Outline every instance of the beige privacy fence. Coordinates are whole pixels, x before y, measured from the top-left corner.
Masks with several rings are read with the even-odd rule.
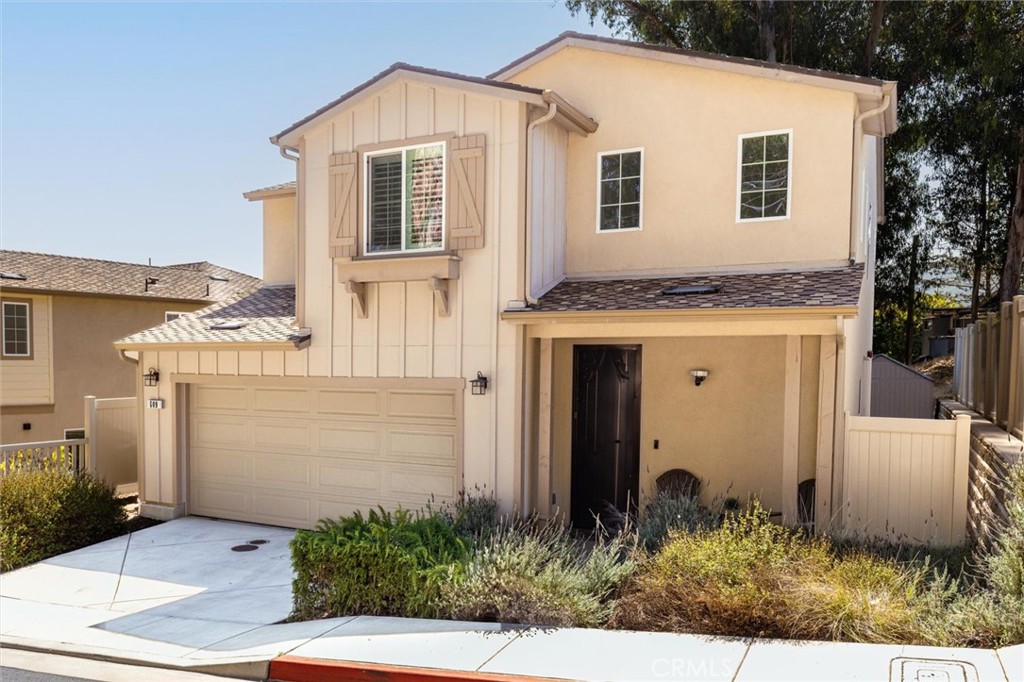
[[[845,456],[842,521],[844,532],[854,536],[882,538],[890,541],[942,545],[959,545],[966,540],[969,448],[971,419],[966,415],[952,420],[935,420],[848,416]]]
[[[956,329],[953,391],[961,403],[1018,438],[1024,438],[1024,345],[1024,296],[1016,296],[1013,301],[1002,303],[998,314],[990,313],[964,328]]]
[[[137,414],[137,399],[133,397],[104,399],[85,396],[85,425],[86,447],[84,468],[90,471],[113,486],[123,488],[136,485],[138,481],[137,448],[138,421]]]

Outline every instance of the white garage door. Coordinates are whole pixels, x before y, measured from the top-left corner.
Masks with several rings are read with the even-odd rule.
[[[320,518],[335,517],[378,506],[418,509],[432,497],[437,502],[454,499],[459,483],[459,433],[461,417],[461,401],[454,390],[348,389],[320,387],[227,386],[192,385],[189,410],[189,514],[294,527],[311,528]]]

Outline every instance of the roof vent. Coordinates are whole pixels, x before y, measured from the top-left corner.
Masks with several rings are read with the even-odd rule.
[[[215,281],[224,282],[228,282],[229,278],[223,276],[217,275],[209,275],[209,279]]]
[[[15,280],[23,281],[27,280],[27,276],[17,273],[12,273],[0,272],[0,279]]]
[[[212,324],[209,328],[211,330],[237,330],[246,326],[245,322],[229,321]]]
[[[718,293],[720,290],[720,286],[714,285],[681,285],[667,288],[662,291],[662,295],[686,295],[709,294]]]

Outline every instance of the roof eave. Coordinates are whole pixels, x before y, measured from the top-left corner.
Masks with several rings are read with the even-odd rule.
[[[272,190],[256,190],[242,193],[242,197],[251,202],[286,196],[293,196],[297,194],[297,189],[293,187],[291,188],[284,188]]]
[[[50,288],[16,287],[4,286],[3,291],[8,294],[21,293],[35,295],[64,296],[112,299],[128,299],[140,301],[185,303],[201,304],[207,306],[215,302],[214,300],[205,298],[196,298],[113,293],[103,292],[93,292],[73,291]]]
[[[308,347],[312,336],[305,336],[294,340],[278,341],[255,341],[245,342],[239,341],[183,342],[114,342],[113,347],[118,350],[131,351],[157,351],[161,350],[190,351],[196,351],[267,350],[301,350]]]
[[[757,316],[775,318],[823,319],[841,317],[854,317],[860,312],[856,305],[850,306],[808,306],[777,308],[758,307],[742,308],[699,308],[677,309],[614,310],[560,311],[505,310],[501,314],[501,320],[516,324],[529,324],[564,320],[594,322],[621,321],[651,321],[655,319],[702,318],[748,317]]]

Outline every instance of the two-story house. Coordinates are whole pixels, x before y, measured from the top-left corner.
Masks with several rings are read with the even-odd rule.
[[[141,453],[143,514],[167,517],[184,513],[296,526],[374,505],[414,507],[455,497],[460,487],[492,490],[504,508],[567,516],[583,527],[606,502],[623,509],[649,500],[664,472],[683,469],[702,481],[702,499],[755,496],[791,523],[798,519],[798,490],[814,480],[819,519],[841,502],[844,415],[865,412],[869,403],[874,234],[881,210],[881,140],[896,129],[896,87],[891,82],[567,33],[483,79],[398,63],[271,138],[296,165],[296,182],[245,195],[264,202],[265,288],[242,302],[174,321],[117,343],[142,354],[141,367],[159,367],[161,380],[142,397],[163,399],[163,409],[145,409]]]

